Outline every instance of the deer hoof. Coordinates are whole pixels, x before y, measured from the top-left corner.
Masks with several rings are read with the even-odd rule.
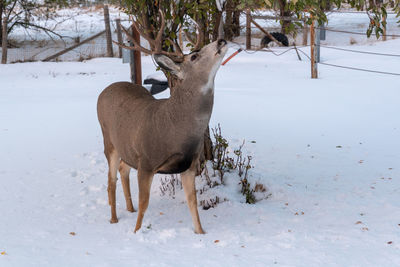
[[[200,228],[199,230],[195,230],[195,233],[198,234],[205,234],[205,231],[204,230]]]
[[[141,226],[137,227],[139,226],[136,226],[134,232],[135,234],[139,229],[140,231]]]
[[[118,223],[118,219],[116,218],[111,218],[110,221],[111,224]]]
[[[136,211],[134,208],[135,207],[127,207],[127,211],[132,212],[132,213]]]

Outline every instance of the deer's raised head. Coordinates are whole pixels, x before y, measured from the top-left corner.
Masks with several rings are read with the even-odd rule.
[[[221,39],[207,45],[200,50],[196,50],[189,54],[183,56],[183,60],[180,62],[175,61],[166,55],[160,54],[155,54],[154,59],[161,68],[168,71],[179,79],[184,80],[190,78],[195,77],[199,85],[204,85],[208,84],[214,80],[217,71],[227,50],[227,42]]]

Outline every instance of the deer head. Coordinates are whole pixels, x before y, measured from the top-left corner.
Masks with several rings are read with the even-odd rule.
[[[162,69],[167,71],[176,76],[180,80],[186,80],[195,77],[198,85],[205,86],[213,82],[218,69],[227,49],[227,42],[222,39],[218,40],[218,41],[211,43],[199,50],[196,50],[187,55],[183,55],[181,62],[177,62],[165,55],[161,54],[155,54],[154,58],[157,63]]]

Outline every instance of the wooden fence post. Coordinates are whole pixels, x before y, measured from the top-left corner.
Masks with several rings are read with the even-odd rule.
[[[302,45],[305,46],[307,45],[308,39],[308,26],[304,20],[303,30],[303,34],[302,32],[303,36],[302,35],[303,39]]]
[[[117,20],[116,18],[116,23],[117,35],[118,43],[122,44],[123,42],[121,28],[121,22],[119,18]],[[119,58],[122,58],[122,47],[118,46],[119,56],[118,54]]]
[[[132,83],[139,84],[137,85],[142,85],[142,78],[141,57],[141,51],[131,50],[130,53],[130,59],[131,79]],[[138,45],[140,45],[140,34],[132,24],[131,31],[132,29],[132,37],[134,38]]]
[[[315,58],[315,22],[313,19],[310,29],[310,37],[311,57],[311,78],[318,78],[317,64]]]
[[[7,62],[7,19],[6,15],[3,19],[2,24],[3,22],[2,35],[2,55],[1,64],[6,64]]]
[[[111,32],[110,22],[109,15],[109,10],[108,5],[104,5],[104,13],[105,29],[106,33],[107,49],[107,57],[113,57],[112,37]]]
[[[247,9],[246,12],[246,49],[249,50],[251,49],[251,16],[250,9]]]

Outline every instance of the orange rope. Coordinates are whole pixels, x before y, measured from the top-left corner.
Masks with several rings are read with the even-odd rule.
[[[240,48],[239,49],[226,59],[221,65],[223,66],[230,60],[235,56],[243,50]]]

